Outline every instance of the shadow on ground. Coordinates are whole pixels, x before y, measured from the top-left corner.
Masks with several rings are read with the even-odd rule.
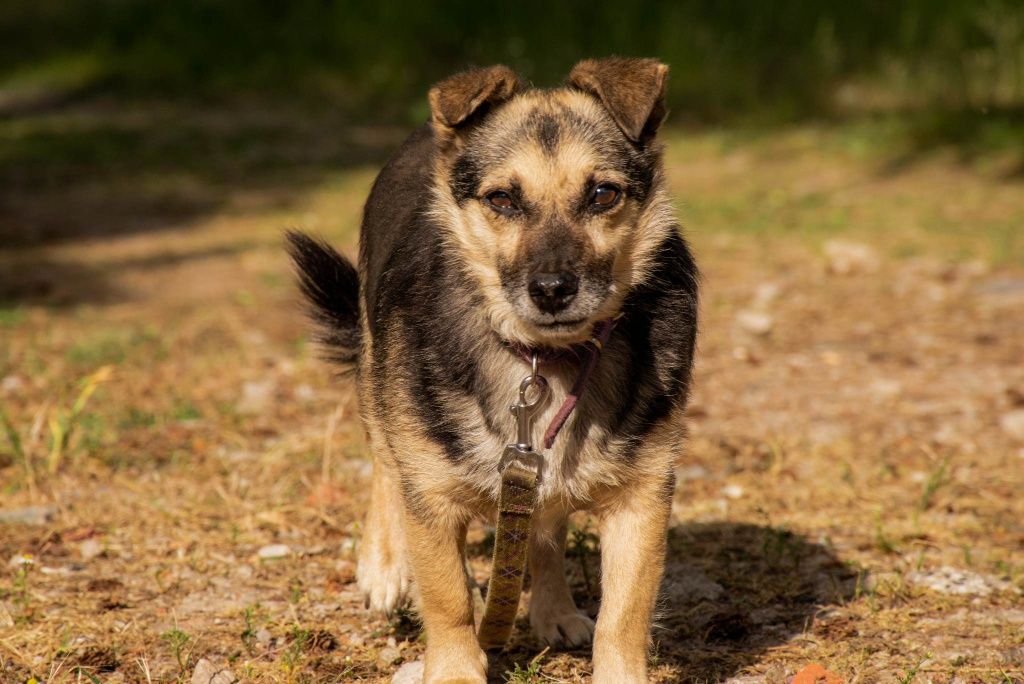
[[[817,613],[853,597],[857,575],[826,547],[781,528],[741,523],[693,523],[670,529],[666,571],[662,587],[658,621],[654,631],[655,651],[652,675],[668,669],[674,682],[712,682],[724,680],[757,663],[762,653],[806,631]],[[522,640],[491,664],[492,681],[501,682],[504,672],[513,670],[517,662],[523,668],[542,648],[527,636],[530,627],[521,620],[516,637]],[[587,592],[579,560],[570,556],[575,598],[582,609],[595,617],[600,604]],[[597,576],[597,557],[590,559],[588,575]],[[589,660],[588,648],[577,653]]]
[[[53,303],[46,290],[77,280],[75,301],[93,301],[110,295],[101,273],[48,255],[48,247],[125,235],[187,229],[208,215],[240,207],[246,211],[286,209],[328,175],[346,169],[380,164],[408,132],[397,128],[354,128],[329,111],[300,110],[283,103],[266,102],[225,105],[134,103],[92,99],[0,116],[0,258],[9,265],[0,271],[0,295],[5,303],[34,302]]]

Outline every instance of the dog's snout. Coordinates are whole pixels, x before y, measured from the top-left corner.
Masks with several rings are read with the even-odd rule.
[[[578,279],[574,274],[567,272],[552,273],[548,272],[540,272],[533,275],[530,279],[528,287],[529,295],[537,307],[545,313],[554,314],[568,307],[578,292]]]

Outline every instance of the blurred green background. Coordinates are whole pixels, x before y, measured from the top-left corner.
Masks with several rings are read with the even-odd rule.
[[[807,124],[858,126],[862,144],[897,147],[908,156],[950,145],[966,160],[993,150],[1024,149],[1024,1],[905,0],[815,1],[542,2],[534,0],[499,5],[463,0],[443,2],[372,2],[200,0],[4,0],[0,5],[0,243],[6,247],[32,246],[88,235],[109,235],[185,221],[223,206],[230,191],[316,184],[325,171],[379,163],[407,129],[427,117],[425,92],[431,83],[464,66],[505,62],[539,85],[558,84],[579,58],[614,54],[656,56],[672,65],[670,95],[673,127],[762,131]]]
[[[1013,111],[1024,103],[1024,5],[1016,0],[869,0],[834,2],[807,0],[753,1],[599,2],[576,0],[557,2],[524,1],[497,6],[472,0],[441,2],[216,1],[60,0],[5,0],[0,18],[0,66],[4,93],[33,88],[66,94],[109,93],[130,97],[230,98],[244,95],[296,97],[335,106],[355,120],[409,121],[423,117],[422,93],[430,83],[465,65],[505,61],[539,84],[555,84],[581,55],[656,55],[673,65],[672,102],[679,120],[715,120],[756,117],[778,120],[872,110],[938,107],[949,110]]]

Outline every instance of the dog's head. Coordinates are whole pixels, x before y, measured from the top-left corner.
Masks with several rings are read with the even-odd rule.
[[[527,89],[513,71],[501,65],[464,72],[439,83],[430,92],[433,129],[438,148],[433,210],[478,287],[489,323],[503,338],[528,345],[558,347],[586,340],[595,323],[616,314],[629,288],[645,279],[653,254],[672,227],[672,214],[662,185],[661,152],[654,136],[666,113],[664,102],[667,67],[651,59],[584,60],[572,69],[566,87],[550,90]]]

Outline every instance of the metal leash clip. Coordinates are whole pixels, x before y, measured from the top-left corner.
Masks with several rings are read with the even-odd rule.
[[[534,418],[548,391],[548,384],[545,378],[538,373],[539,358],[535,352],[531,360],[531,374],[522,380],[519,387],[519,398],[517,403],[510,406],[510,410],[516,418],[517,428],[516,442],[506,446],[498,465],[499,472],[503,472],[511,463],[516,462],[523,468],[536,472],[539,478],[542,457],[533,449],[531,431]],[[532,400],[527,398],[531,388],[535,388],[535,395]]]

